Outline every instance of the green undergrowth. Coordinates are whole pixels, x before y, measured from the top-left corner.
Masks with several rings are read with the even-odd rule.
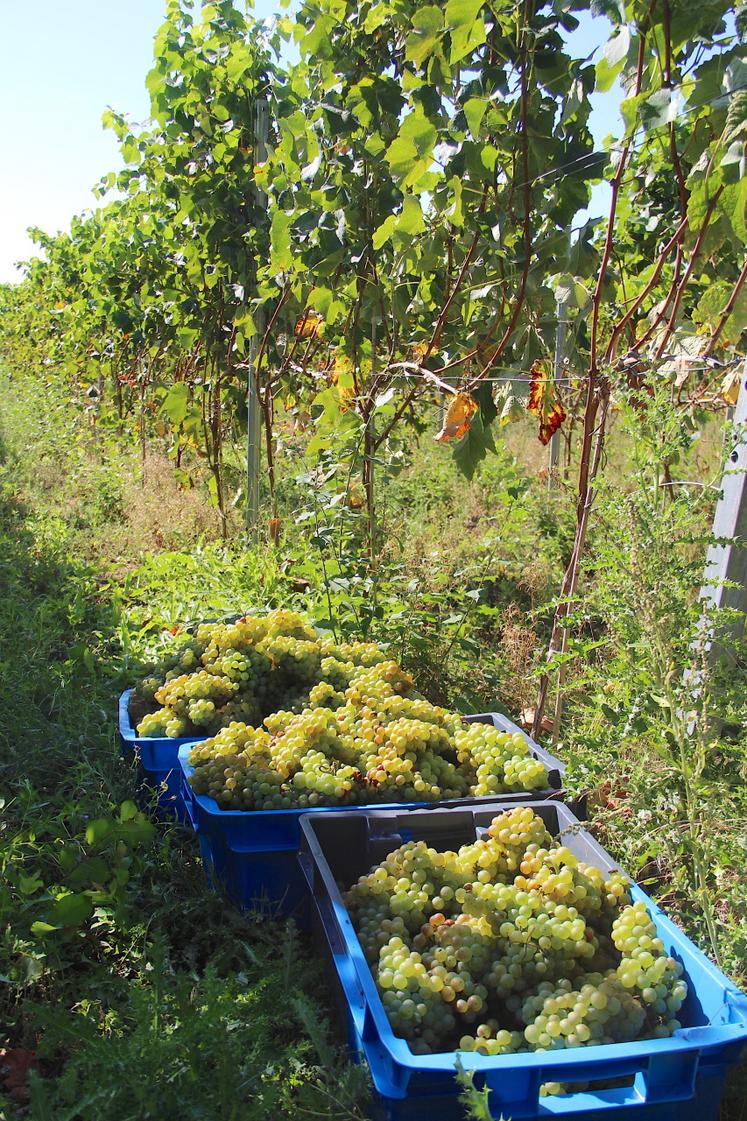
[[[365,531],[359,511],[340,500],[338,480],[305,475],[302,449],[289,450],[281,469],[283,535],[278,547],[237,534],[226,543],[217,539],[212,513],[189,492],[162,483],[171,470],[156,447],[148,449],[145,474],[114,433],[93,432],[89,417],[47,390],[15,381],[0,399],[0,879],[0,1014],[10,1048],[37,1052],[29,1100],[0,1099],[0,1118],[84,1121],[104,1110],[118,1121],[319,1116],[340,1119],[364,1116],[365,1077],[337,1051],[319,968],[294,926],[244,918],[207,890],[193,838],[137,811],[133,775],[118,757],[114,724],[115,700],[144,659],[175,640],[174,630],[193,622],[288,604],[333,633],[385,641],[431,699],[469,712],[499,708],[515,717],[532,704],[547,642],[554,595],[571,545],[572,506],[563,487],[551,492],[502,446],[467,484],[428,437],[382,485],[379,506],[380,550],[374,572],[365,562]],[[684,676],[697,619],[696,596],[712,502],[704,487],[669,495],[657,486],[655,401],[648,432],[634,413],[627,417],[625,485],[610,471],[600,493],[565,670],[563,736],[556,748],[567,762],[570,791],[586,795],[595,834],[735,980],[745,983],[745,662],[739,648],[728,672],[706,675],[696,707],[714,733],[691,739],[679,715],[694,704]],[[723,1121],[744,1121],[743,1085],[733,1077]]]
[[[84,1121],[101,1113],[125,1121],[312,1116],[357,1119],[367,1091],[362,1073],[344,1061],[330,1035],[319,968],[293,927],[265,919],[247,920],[206,888],[194,839],[175,827],[154,824],[134,805],[134,776],[118,758],[114,725],[115,699],[152,635],[177,609],[166,589],[156,598],[157,563],[149,587],[153,620],[131,623],[126,612],[127,585],[119,589],[79,544],[82,534],[97,532],[60,508],[61,495],[33,472],[34,445],[19,454],[24,432],[10,426],[4,409],[4,445],[0,454],[0,788],[3,797],[0,827],[0,1013],[4,1045],[17,1055],[36,1054],[31,1073],[20,1087],[0,1083],[0,1117]],[[95,465],[85,483],[95,489],[101,484]],[[255,572],[251,589],[261,586],[261,573]]]

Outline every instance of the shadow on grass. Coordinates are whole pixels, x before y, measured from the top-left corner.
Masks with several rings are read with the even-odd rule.
[[[357,1119],[360,1078],[327,1043],[325,1055],[316,1040],[327,1040],[324,1019],[313,1000],[320,993],[319,974],[291,926],[250,920],[207,889],[194,836],[169,824],[153,826],[118,807],[136,792],[135,774],[120,761],[115,728],[116,697],[124,685],[117,639],[118,611],[93,569],[71,551],[72,536],[60,515],[24,506],[14,484],[14,464],[0,444],[0,1037],[18,1056],[34,1055],[35,1072],[24,1085],[11,1087],[0,1063],[0,1117],[38,1121],[87,1121],[103,1112],[119,1121],[182,1121],[186,1118],[231,1117],[247,1121],[308,1115]],[[280,995],[296,991],[302,974],[316,1037]]]
[[[13,466],[0,441],[0,784],[6,795],[18,784],[30,782],[42,792],[73,795],[82,783],[88,795],[118,798],[128,793],[131,783],[117,760],[111,718],[119,681],[113,654],[117,610],[103,599],[92,571],[72,555],[61,518],[45,518],[28,510],[13,488]]]

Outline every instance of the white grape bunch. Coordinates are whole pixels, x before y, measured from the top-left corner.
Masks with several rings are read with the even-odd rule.
[[[279,609],[264,616],[247,616],[231,623],[202,624],[179,650],[149,668],[137,691],[139,701],[157,707],[144,715],[136,727],[140,736],[208,736],[200,751],[192,754],[192,785],[198,793],[211,795],[225,809],[307,808],[324,805],[438,801],[546,788],[549,780],[545,764],[531,753],[526,737],[482,724],[467,724],[458,714],[432,704],[417,693],[412,677],[374,643],[345,642],[319,637],[298,613]],[[244,738],[244,729],[262,727],[271,735],[271,750],[257,752],[260,740]],[[235,758],[230,775],[215,764],[226,752]]]
[[[681,1026],[676,1017],[688,995],[680,964],[667,954],[644,902],[630,903],[628,880],[619,872],[604,872],[582,861],[549,834],[541,817],[529,806],[512,808],[497,816],[476,841],[442,853],[420,841],[403,843],[349,888],[344,897],[393,1028],[419,1054],[458,1049],[496,1055],[521,1051],[546,1051],[669,1036]],[[563,1086],[548,1085],[542,1093],[563,1092]]]

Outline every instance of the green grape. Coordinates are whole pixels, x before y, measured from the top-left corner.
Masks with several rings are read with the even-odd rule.
[[[136,690],[137,699],[150,705],[172,710],[183,723],[182,733],[214,732],[235,720],[261,721],[262,717],[280,707],[301,708],[308,700],[309,688],[319,683],[321,659],[318,640],[312,628],[295,612],[277,611],[262,617],[245,617],[229,624],[204,624],[198,627],[195,635],[176,651],[167,655],[156,666],[151,666]],[[167,719],[163,717],[160,724],[150,723],[153,728],[164,729]]]
[[[189,723],[170,708],[163,708],[154,713],[146,714],[137,726],[137,734],[146,737],[165,737],[176,738],[186,735]]]
[[[577,859],[570,849],[554,840],[532,807],[516,806],[497,816],[479,838],[455,851],[440,851],[421,841],[408,842],[395,849],[347,890],[344,898],[394,1031],[418,1054],[459,1049],[491,1055],[617,1043],[648,1036],[663,1037],[680,1027],[676,1017],[688,993],[679,964],[666,955],[644,903],[629,904],[628,881],[619,873],[608,874]],[[560,1084],[547,1084],[544,1094],[567,1092]]]
[[[524,736],[504,733],[485,725],[465,725],[459,715],[433,705],[414,691],[412,678],[375,643],[339,643],[320,637],[294,612],[278,610],[261,617],[245,616],[232,623],[203,624],[184,645],[151,668],[139,687],[144,700],[162,707],[146,714],[139,726],[154,735],[208,735],[207,753],[245,755],[247,746],[228,742],[220,734],[235,725],[257,726],[262,723],[273,738],[273,749],[261,762],[278,774],[270,797],[294,808],[339,803],[429,802],[547,785],[546,768],[531,755]],[[254,806],[257,798],[247,794],[246,806]],[[212,783],[214,792],[221,792],[218,776]],[[237,796],[229,787],[232,806]]]
[[[625,907],[612,924],[612,939],[622,958],[616,970],[616,977],[625,990],[639,994],[652,1015],[656,1017],[655,1035],[660,1036],[670,1035],[681,1026],[676,1018],[687,996],[687,983],[682,979],[683,969],[679,962],[664,953],[664,944],[656,934],[656,929],[643,901]]]

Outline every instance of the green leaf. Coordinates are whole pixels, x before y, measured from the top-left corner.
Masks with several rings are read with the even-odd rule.
[[[186,415],[189,404],[189,387],[186,383],[182,382],[171,386],[160,408],[174,425],[181,425]]]
[[[648,97],[643,99],[640,104],[640,115],[643,125],[648,129],[657,129],[674,122],[677,118],[682,108],[682,101],[681,96],[677,90],[665,88],[656,91]]]
[[[21,893],[25,895],[30,895],[35,893],[42,885],[42,880],[37,873],[33,873],[31,876],[19,875],[18,883],[18,887]]]
[[[473,23],[469,28],[452,32],[451,39],[451,48],[449,60],[452,66],[460,62],[485,43],[487,36],[484,22],[481,17]]]
[[[495,451],[492,433],[490,426],[496,417],[498,412],[494,398],[491,383],[487,381],[482,381],[473,392],[474,397],[480,405],[480,416],[482,421],[484,434],[489,449]]]
[[[445,216],[455,227],[462,227],[464,224],[464,215],[462,205],[462,182],[460,176],[453,176],[450,185],[450,192],[452,200],[445,212]]]
[[[488,105],[486,99],[482,98],[469,98],[464,104],[463,109],[468,126],[473,137],[477,140],[479,135],[480,127]]]
[[[68,882],[71,887],[79,888],[88,887],[94,884],[103,884],[110,878],[111,870],[108,861],[101,857],[93,857],[83,861],[69,876]]]
[[[480,152],[480,159],[482,164],[491,174],[493,173],[500,154],[497,148],[490,144],[484,144]]]
[[[718,281],[709,285],[700,300],[693,314],[693,320],[712,331],[717,325],[732,291],[733,285],[726,281]],[[733,310],[722,331],[719,340],[721,344],[737,342],[747,326],[747,291],[743,288],[738,297]]]
[[[190,349],[198,339],[200,332],[196,329],[185,326],[181,326],[177,329],[176,336],[179,343],[185,350]]]
[[[425,224],[422,209],[416,196],[408,193],[404,199],[402,211],[397,220],[396,225],[397,232],[411,236],[418,234],[424,230]]]
[[[331,289],[321,286],[312,288],[307,301],[309,307],[319,312],[322,316],[326,316],[334,298],[334,294]]]
[[[132,164],[138,164],[140,160],[140,151],[134,138],[130,136],[123,141],[120,149],[122,157],[125,163]]]
[[[476,1121],[493,1121],[494,1115],[489,1101],[490,1089],[486,1086],[479,1090],[475,1085],[475,1071],[465,1071],[458,1053],[455,1063],[455,1078],[461,1089],[458,1100],[464,1109],[465,1115]]]
[[[374,250],[380,249],[392,236],[396,228],[398,215],[390,215],[374,232],[372,238],[372,242]]]
[[[398,135],[390,146],[386,156],[393,177],[401,182],[402,187],[415,184],[432,165],[433,151],[437,137],[437,129],[428,119],[419,105],[415,110],[406,116],[400,128]]]
[[[725,188],[720,200],[720,206],[727,216],[738,241],[743,245],[747,244],[747,177],[743,177],[736,183],[730,185]]]
[[[113,831],[115,827],[114,821],[110,818],[99,818],[89,823],[86,829],[86,841],[88,845],[96,845],[109,836]]]
[[[624,61],[628,53],[631,41],[631,35],[628,25],[623,25],[619,30],[617,35],[609,40],[606,45],[604,51],[604,57],[609,67],[614,68],[620,63]]]
[[[716,173],[712,172],[708,178],[694,178],[696,172],[692,171],[688,182],[691,187],[691,191],[688,203],[688,223],[693,239],[701,229],[707,213],[711,206],[715,193],[722,184],[720,171]]]
[[[578,278],[566,273],[550,279],[554,290],[557,302],[576,308],[583,309],[587,307],[591,298],[589,293],[585,286]]]
[[[479,15],[483,6],[483,0],[448,0],[446,7],[446,24],[451,30],[451,42],[450,61],[452,65],[460,61],[478,47],[485,42],[486,36],[484,20]]]
[[[214,475],[210,475],[207,482],[208,492],[211,504],[216,508],[218,505],[218,489],[217,482]]]
[[[472,418],[469,429],[462,439],[455,445],[453,453],[454,459],[459,469],[468,479],[472,478],[478,465],[486,456],[489,451],[495,451],[491,430],[483,424],[481,409]]]
[[[419,9],[414,13],[412,21],[413,30],[407,38],[405,56],[406,60],[414,62],[416,66],[421,66],[430,55],[438,48],[439,38],[444,28],[444,17],[442,9],[430,5]]]
[[[283,211],[277,208],[273,213],[271,224],[270,235],[271,256],[270,263],[271,270],[275,273],[290,271],[293,261],[290,240],[290,232],[291,218]]]
[[[126,822],[137,818],[140,814],[137,804],[131,800],[126,800],[121,804],[119,818],[121,822]]]
[[[46,934],[54,932],[58,928],[51,924],[41,921],[36,921],[31,924],[30,930],[32,934],[39,936],[43,936]]]
[[[596,64],[596,92],[602,92],[609,91],[623,68],[629,51],[631,39],[629,28],[624,24],[616,37],[607,42],[603,56]]]
[[[745,148],[744,141],[738,140],[734,140],[729,146],[725,154],[720,162],[721,166],[740,165],[745,156]]]
[[[576,78],[573,81],[563,103],[563,109],[561,119],[561,124],[570,119],[575,115],[584,103],[586,99],[584,84],[580,79]]]
[[[387,19],[391,18],[392,10],[391,5],[380,0],[372,5],[364,23],[364,30],[367,35],[371,34],[386,23]]]
[[[483,6],[484,0],[448,0],[446,7],[446,22],[450,29],[461,28],[472,24]]]
[[[641,103],[643,99],[643,95],[636,95],[623,100],[620,105],[620,112],[624,122],[626,135],[631,135],[637,126]]]
[[[83,893],[72,893],[58,898],[48,911],[42,923],[32,925],[32,931],[42,933],[67,927],[80,926],[93,913],[93,904],[88,895]],[[43,926],[45,930],[35,931],[36,926]]]
[[[117,837],[132,847],[136,847],[150,843],[155,835],[155,826],[139,811],[137,818],[125,821],[120,824],[117,831]]]

